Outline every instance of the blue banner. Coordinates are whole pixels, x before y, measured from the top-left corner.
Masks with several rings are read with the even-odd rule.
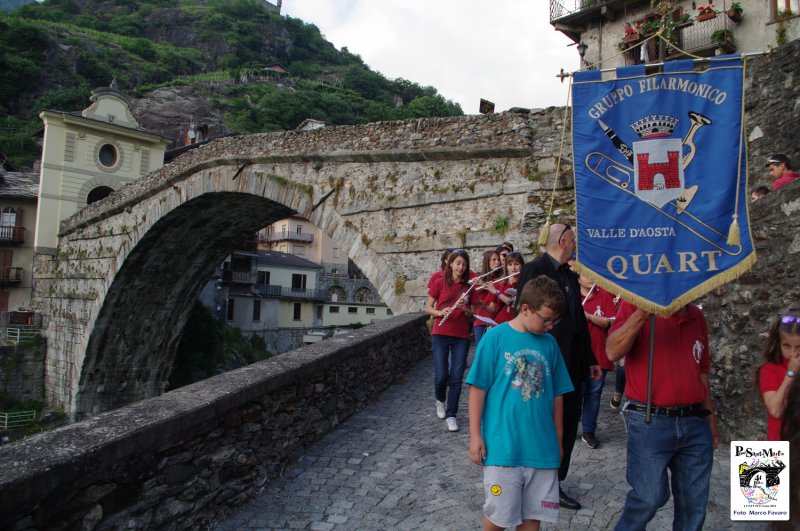
[[[606,289],[651,312],[664,316],[751,268],[756,259],[749,228],[745,144],[743,140],[743,58],[730,56],[710,59],[699,66],[691,60],[666,62],[659,73],[648,73],[643,66],[620,68],[613,72],[586,71],[573,75],[573,136],[578,242],[576,268]]]

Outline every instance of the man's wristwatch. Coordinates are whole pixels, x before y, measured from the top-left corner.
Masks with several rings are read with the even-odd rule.
[[[786,376],[791,378],[795,378],[798,374],[798,372],[791,370],[787,370],[786,372]]]

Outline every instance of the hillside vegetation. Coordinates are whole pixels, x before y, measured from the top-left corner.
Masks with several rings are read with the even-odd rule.
[[[114,78],[119,88],[137,98],[146,98],[154,89],[175,86],[194,89],[224,118],[224,132],[245,133],[292,129],[308,117],[334,124],[350,124],[428,116],[450,116],[464,114],[459,106],[443,98],[433,87],[424,87],[404,79],[389,79],[369,69],[357,54],[334,48],[313,24],[279,14],[262,0],[49,0],[43,3],[30,3],[0,17],[0,133],[0,152],[21,167],[39,157],[39,149],[31,136],[42,126],[37,114],[43,109],[74,111],[86,108],[91,89],[109,85]],[[277,63],[289,70],[278,74],[264,67]],[[215,81],[213,90],[208,89],[210,79]]]

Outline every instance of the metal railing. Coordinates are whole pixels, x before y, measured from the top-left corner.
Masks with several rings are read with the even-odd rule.
[[[5,337],[6,341],[15,344],[25,341],[31,340],[39,334],[39,331],[33,328],[27,328],[7,327]]]
[[[716,17],[696,22],[676,29],[673,34],[672,41],[675,45],[667,45],[665,52],[665,59],[674,59],[686,56],[677,49],[692,53],[706,56],[713,54],[714,49],[721,48],[727,53],[735,51],[734,32],[735,25],[725,13],[719,12]],[[642,45],[647,47],[646,61],[643,57],[640,47],[633,47],[625,53],[625,60],[627,65],[633,65],[659,61],[660,57],[659,50],[664,44],[662,40],[655,38]],[[712,36],[718,39],[712,41]],[[629,47],[632,44],[622,44]]]
[[[257,279],[257,273],[249,272],[245,272],[223,271],[222,280],[227,282],[231,282],[249,284],[254,284]]]
[[[271,297],[297,299],[310,300],[326,300],[328,295],[327,290],[313,289],[309,289],[289,288],[280,286],[268,285],[256,285],[255,289],[258,294],[263,297]]]
[[[269,242],[284,241],[284,240],[301,242],[310,243],[314,241],[314,233],[300,233],[289,231],[281,231],[268,234],[260,234],[258,238],[262,241]]]
[[[19,267],[0,267],[0,283],[20,283],[22,279],[23,268]]]
[[[25,242],[25,228],[20,226],[6,225],[0,225],[0,241],[18,243]]]
[[[680,33],[682,46],[681,48],[690,52],[725,42],[732,42],[734,35],[734,23],[730,21],[727,15],[723,13],[718,13],[716,17],[701,21],[696,21],[693,25],[683,28]],[[730,32],[730,37],[720,42],[713,43],[711,39],[716,32],[726,30]]]
[[[36,410],[32,410],[28,411],[25,411],[9,413],[0,412],[0,429],[6,430],[9,429],[13,429],[23,427],[32,424],[36,421]]]
[[[583,9],[586,2],[583,0],[550,0],[550,21],[555,20],[577,12]],[[596,1],[591,3],[596,4]]]

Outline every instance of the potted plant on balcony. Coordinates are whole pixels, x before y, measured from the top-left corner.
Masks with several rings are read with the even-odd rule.
[[[710,41],[715,44],[732,43],[733,41],[733,31],[726,29],[721,29],[713,32],[710,37]]]
[[[639,28],[638,24],[636,28],[632,27],[630,23],[626,23],[624,28],[625,33],[623,39],[623,43],[630,43],[638,41],[641,37],[638,30]]]
[[[698,14],[696,17],[696,22],[701,22],[705,20],[711,19],[716,17],[716,12],[712,3],[708,5],[702,6],[697,7]]]
[[[732,2],[730,9],[726,12],[728,16],[733,22],[737,23],[741,22],[743,13],[743,8],[740,2]]]

